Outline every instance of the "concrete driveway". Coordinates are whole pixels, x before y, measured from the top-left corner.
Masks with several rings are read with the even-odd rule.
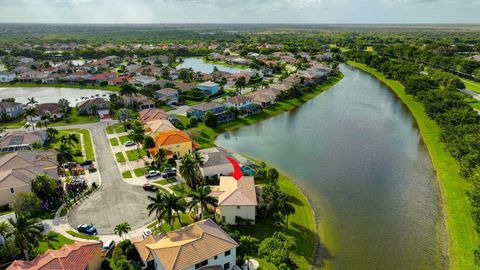
[[[78,224],[85,223],[93,223],[100,235],[113,234],[113,230],[116,225],[123,222],[128,222],[133,229],[139,228],[154,219],[149,217],[146,208],[148,203],[147,196],[153,194],[144,191],[141,187],[129,185],[123,181],[115,161],[105,132],[106,124],[104,121],[86,126],[91,132],[94,148],[102,183],[100,189],[92,194],[89,198],[83,201],[70,212],[68,219],[71,226],[75,228]]]

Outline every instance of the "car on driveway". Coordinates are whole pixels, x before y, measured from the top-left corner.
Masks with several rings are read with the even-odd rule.
[[[97,229],[92,225],[94,224],[81,224],[77,226],[77,231],[81,233],[84,233],[90,235],[96,235],[97,233]]]
[[[152,192],[158,191],[158,187],[154,185],[150,184],[144,184],[143,187],[144,190],[147,191],[154,191]]]
[[[146,238],[148,236],[153,234],[153,233],[150,229],[146,228],[143,230],[143,238]]]
[[[162,177],[165,178],[175,177],[177,174],[177,170],[173,168],[172,169],[168,169],[161,174]]]
[[[161,175],[160,171],[156,170],[151,170],[147,172],[146,177],[146,178],[150,178],[159,176]]]
[[[103,256],[106,256],[114,249],[115,245],[115,241],[111,240],[107,241],[102,244],[101,252]]]
[[[127,147],[133,146],[136,145],[133,141],[126,141],[124,145]]]

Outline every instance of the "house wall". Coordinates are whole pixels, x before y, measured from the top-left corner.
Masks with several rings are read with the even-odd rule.
[[[89,261],[88,268],[90,270],[99,270],[102,268],[101,266],[104,259],[104,257],[102,257],[100,247],[97,252],[90,262]]]
[[[204,91],[208,92],[213,95],[214,94],[218,93],[219,89],[220,91],[220,86],[212,86],[214,87],[206,86],[198,86],[196,87],[202,91]]]
[[[188,153],[192,153],[193,151],[192,146],[192,142],[186,142],[182,143],[170,145],[166,145],[162,146],[157,145],[157,148],[164,148],[162,149],[167,150],[171,151],[179,157],[180,157]]]
[[[235,217],[238,216],[244,219],[249,219],[255,221],[256,211],[256,207],[254,206],[239,206],[239,208],[237,208],[237,206],[224,205],[220,205],[218,208],[222,220],[223,222],[223,217],[225,217],[225,223],[230,224],[236,224],[236,222]]]
[[[8,183],[4,182],[9,180],[6,180],[5,179],[2,183],[2,188],[0,188],[0,206],[6,205],[9,204],[15,194],[23,192],[31,192],[31,187],[25,183],[24,185],[20,185],[17,183]],[[13,188],[15,193],[11,193],[11,188]]]
[[[224,268],[227,270],[231,270],[236,263],[236,248],[234,248],[230,250],[230,254],[226,257],[224,252],[217,254],[217,258],[215,260],[215,256],[210,257],[208,260],[208,264],[203,267],[211,266],[215,266],[218,265],[222,267],[229,262],[230,266],[229,268]],[[152,252],[154,258],[155,270],[163,270],[165,269],[161,263],[160,259],[158,258],[154,252]],[[184,269],[187,270],[196,270],[194,265],[193,265],[186,268]],[[198,268],[201,269],[203,268]]]

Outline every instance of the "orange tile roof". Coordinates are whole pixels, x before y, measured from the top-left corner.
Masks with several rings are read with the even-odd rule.
[[[158,146],[170,145],[175,144],[188,142],[192,142],[191,138],[184,132],[182,131],[168,131],[164,132],[160,132],[156,137],[155,140]]]
[[[79,270],[83,270],[97,254],[100,254],[100,249],[103,243],[97,242],[74,242],[73,244],[64,246],[59,250],[49,250],[34,259],[35,260],[29,261],[15,260],[6,270]]]

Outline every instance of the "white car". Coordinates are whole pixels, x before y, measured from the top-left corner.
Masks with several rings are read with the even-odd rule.
[[[160,171],[156,170],[152,170],[150,171],[146,174],[146,178],[150,178],[154,177],[159,176],[161,175]]]
[[[127,147],[137,145],[135,143],[131,141],[127,141],[127,143],[126,141],[124,145]]]
[[[146,238],[148,236],[153,234],[153,233],[150,229],[146,228],[143,230],[143,237]]]

